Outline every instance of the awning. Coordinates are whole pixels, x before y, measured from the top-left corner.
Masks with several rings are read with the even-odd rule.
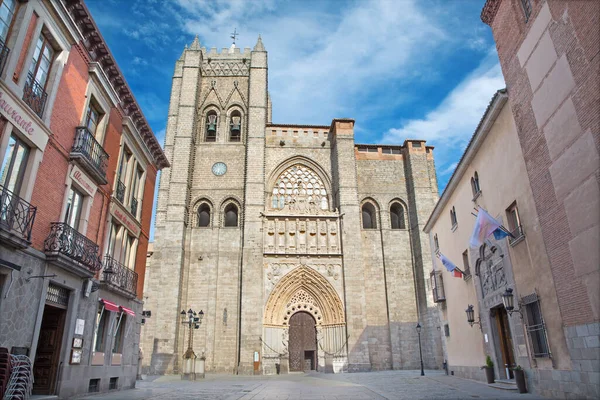
[[[116,304],[105,299],[99,299],[99,301],[103,303],[106,310],[115,312],[119,312],[119,306]]]
[[[135,316],[135,312],[132,310],[126,307],[122,306],[120,306],[121,310],[126,313],[132,316]]]

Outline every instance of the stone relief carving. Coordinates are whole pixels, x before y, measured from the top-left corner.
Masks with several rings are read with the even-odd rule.
[[[287,218],[284,216],[274,216],[266,215],[263,220],[264,242],[264,253],[287,254],[339,254],[338,222],[338,218],[329,218],[323,219],[311,217],[306,218]]]
[[[477,260],[476,271],[479,276],[482,290],[482,294],[484,298],[489,294],[494,292],[499,289],[505,287],[507,283],[504,268],[504,256],[498,248],[494,246],[488,247],[486,243],[480,247],[480,258]]]

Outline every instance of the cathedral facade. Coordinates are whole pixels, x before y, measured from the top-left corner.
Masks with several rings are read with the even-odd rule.
[[[192,348],[198,356],[205,355],[206,371],[248,374],[268,374],[307,370],[330,372],[420,368],[419,337],[415,328],[418,321],[425,368],[441,368],[443,363],[438,319],[429,284],[432,261],[424,225],[439,198],[432,149],[421,140],[406,140],[402,146],[355,144],[352,119],[334,119],[330,125],[296,125],[271,123],[267,54],[260,37],[254,49],[226,48],[220,51],[202,48],[197,38],[176,63],[166,133],[165,152],[172,167],[164,169],[160,181],[153,252],[149,254],[145,284],[144,310],[151,312],[142,329],[142,373],[165,374],[182,372],[182,358],[189,345],[188,325],[181,323],[181,310],[203,311],[204,316],[194,334]]]

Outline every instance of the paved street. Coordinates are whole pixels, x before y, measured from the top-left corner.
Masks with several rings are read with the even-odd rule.
[[[533,399],[538,397],[528,394],[522,394],[493,388],[481,383],[449,376],[437,371],[426,371],[426,377],[421,377],[418,371],[384,371],[367,373],[337,374],[302,373],[276,376],[249,376],[209,375],[206,379],[194,382],[182,381],[175,376],[149,377],[144,381],[138,381],[136,389],[86,397],[86,399],[111,399],[128,400],[151,399],[155,400],[196,399],[324,399],[448,399]]]

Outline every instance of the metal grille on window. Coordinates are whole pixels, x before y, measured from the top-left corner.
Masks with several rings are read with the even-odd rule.
[[[57,306],[65,309],[68,305],[69,295],[69,290],[65,288],[50,283],[49,285],[46,299],[46,303]]]
[[[533,357],[538,358],[550,357],[551,354],[548,343],[547,334],[541,311],[540,303],[536,293],[534,293],[524,297],[523,296],[522,303],[525,310],[525,316],[527,324],[527,332],[530,340]]]
[[[443,283],[442,276],[440,271],[433,271],[430,275],[430,279],[432,292],[433,296],[433,301],[436,303],[445,301],[445,295]]]
[[[531,0],[521,0],[521,2],[525,16],[525,20],[526,22],[528,21],[531,14],[532,10]]]

